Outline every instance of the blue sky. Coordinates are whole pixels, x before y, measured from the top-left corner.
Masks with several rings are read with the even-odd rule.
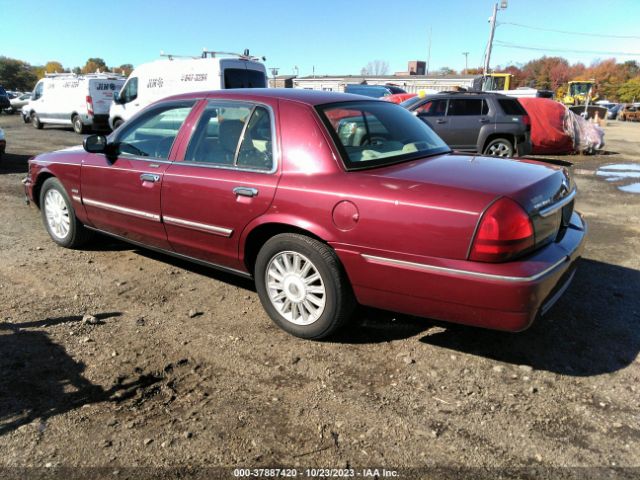
[[[267,57],[267,67],[279,67],[280,74],[291,74],[298,65],[300,75],[319,74],[357,74],[367,62],[378,59],[388,61],[390,73],[406,70],[407,60],[427,58],[429,32],[432,28],[431,71],[447,66],[460,71],[464,66],[464,50],[469,52],[469,67],[481,66],[489,28],[488,20],[495,1],[491,0],[318,0],[259,0],[230,1],[209,0],[155,1],[32,0],[19,7],[14,0],[0,0],[0,8],[5,18],[0,29],[0,55],[21,59],[35,65],[56,59],[66,67],[83,66],[88,57],[102,57],[108,65],[138,64],[157,59],[160,51],[178,54],[198,55],[204,47],[212,50],[237,51],[249,48],[253,54]],[[522,63],[545,54],[563,56],[572,62],[581,61],[587,64],[598,58],[616,57],[619,61],[640,59],[640,0],[509,0],[507,9],[499,12],[494,49],[491,66]],[[518,27],[507,22],[541,28],[636,37],[623,39],[570,35]],[[530,50],[500,46],[499,42],[544,49]],[[623,52],[637,55],[616,55],[596,52]],[[10,11],[14,22],[5,17]]]

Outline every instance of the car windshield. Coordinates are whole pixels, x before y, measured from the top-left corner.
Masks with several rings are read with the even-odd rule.
[[[339,150],[347,169],[351,170],[383,166],[425,156],[449,152],[449,147],[423,122],[403,108],[392,103],[377,101],[359,101],[355,102],[341,102],[317,107]]]

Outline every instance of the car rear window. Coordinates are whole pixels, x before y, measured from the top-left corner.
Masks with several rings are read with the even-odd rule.
[[[225,89],[246,88],[266,88],[266,76],[262,71],[247,69],[240,69],[228,68],[224,70]]]
[[[463,99],[457,98],[455,99],[450,99],[447,115],[463,116],[482,115],[486,115],[488,112],[488,107],[486,101],[482,99]]]
[[[513,99],[498,99],[498,103],[506,115],[527,115],[525,110],[517,100]]]
[[[450,152],[449,148],[428,126],[402,107],[385,101],[341,102],[317,107],[321,116],[340,152],[347,169],[351,170],[378,167],[435,154]]]

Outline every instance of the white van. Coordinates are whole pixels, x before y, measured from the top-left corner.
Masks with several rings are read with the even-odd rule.
[[[201,57],[180,58],[172,55],[166,55],[167,58],[140,65],[133,70],[124,86],[111,105],[109,121],[110,126],[115,129],[143,108],[159,99],[178,94],[202,91],[236,88],[267,88],[267,75],[265,65],[256,57],[249,56],[248,51],[243,54],[204,51]],[[220,54],[227,57],[220,58]]]
[[[122,75],[109,73],[97,73],[84,75],[66,74],[51,74],[42,79],[36,84],[29,102],[25,107],[23,115],[27,115],[34,127],[40,129],[46,124],[71,125],[76,133],[83,133],[92,128],[108,128],[109,110],[115,93],[119,91],[125,83],[125,79]]]

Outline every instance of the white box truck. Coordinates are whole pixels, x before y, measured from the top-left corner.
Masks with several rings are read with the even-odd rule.
[[[267,88],[266,68],[259,58],[250,56],[246,49],[244,54],[206,51],[199,57],[181,57],[173,55],[162,55],[166,58],[140,65],[134,69],[120,93],[114,97],[110,110],[109,123],[112,128],[116,128],[146,106],[162,98],[182,93],[235,88]]]
[[[109,73],[99,73],[78,75],[70,74],[48,74],[36,84],[29,102],[25,107],[23,115],[27,115],[34,127],[40,129],[46,124],[71,125],[76,133],[84,133],[90,129],[108,128],[109,110],[114,96],[124,85],[126,79],[122,75]]]

